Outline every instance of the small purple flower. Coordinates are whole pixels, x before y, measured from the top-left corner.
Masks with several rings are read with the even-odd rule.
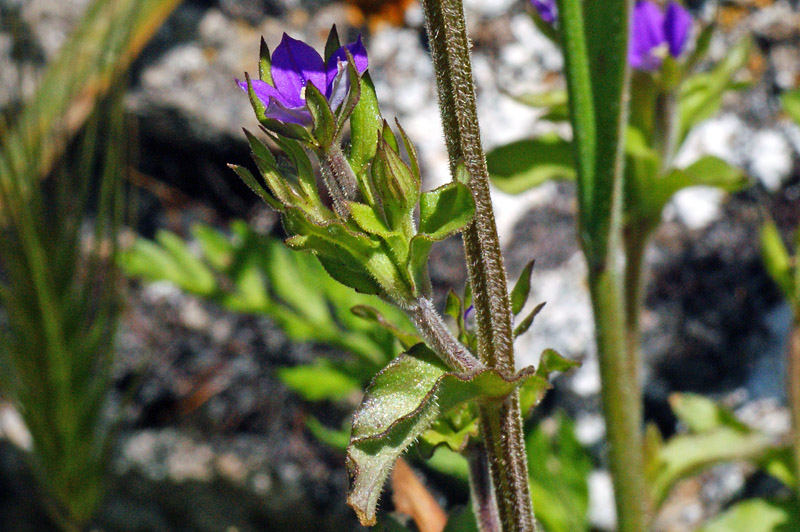
[[[345,99],[349,89],[345,48],[352,54],[359,76],[368,68],[368,57],[360,35],[356,41],[340,48],[333,53],[326,64],[321,57],[311,46],[284,33],[282,41],[272,54],[270,72],[274,86],[257,78],[250,81],[257,97],[265,104],[267,117],[290,123],[305,125],[311,123],[311,116],[305,104],[305,93],[308,82],[312,84],[327,98],[334,112]],[[247,92],[248,87],[245,81],[236,80],[239,86]]]
[[[543,20],[549,24],[554,24],[558,15],[558,11],[556,3],[556,0],[531,0],[531,5],[535,8],[542,20]]]
[[[679,3],[670,0],[664,13],[655,2],[647,0],[640,0],[635,4],[631,24],[631,33],[628,57],[629,64],[636,69],[652,71],[659,69],[664,58],[667,53],[676,58],[683,52],[690,33],[692,22],[691,16]]]

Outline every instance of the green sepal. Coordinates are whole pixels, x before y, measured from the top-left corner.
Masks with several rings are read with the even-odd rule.
[[[462,507],[462,508],[451,511],[444,529],[442,532],[480,532],[472,506]]]
[[[381,204],[389,226],[396,231],[403,231],[408,227],[411,214],[420,196],[420,179],[402,159],[393,144],[390,140],[388,125],[385,126],[378,143],[377,155],[372,164],[371,172],[373,185]]]
[[[406,263],[406,268],[414,281],[416,292],[420,295],[430,295],[432,291],[428,268],[428,259],[433,243],[433,242],[426,234],[417,234],[410,240],[408,250],[408,255]]]
[[[502,191],[511,194],[521,193],[551,180],[574,180],[576,174],[572,144],[553,133],[533,139],[516,141],[496,148],[487,153],[487,164],[493,184]]]
[[[268,130],[282,137],[295,140],[301,141],[312,147],[316,147],[316,141],[307,128],[301,125],[282,121],[264,116],[263,118],[259,118],[260,123]]]
[[[260,158],[274,166],[277,164],[273,155],[267,146],[247,129],[243,127],[243,131],[245,134],[253,155]]]
[[[522,311],[528,299],[530,293],[531,279],[532,274],[535,263],[535,260],[531,260],[523,269],[518,279],[513,288],[510,296],[512,313],[515,316]]]
[[[368,166],[375,156],[377,150],[379,134],[382,129],[383,120],[381,116],[373,82],[367,72],[363,74],[360,80],[360,97],[350,117],[351,137],[348,159],[353,170],[359,180],[362,191],[366,198],[372,198],[371,185],[366,175]]]
[[[350,118],[356,107],[361,95],[361,86],[359,74],[353,57],[346,47],[344,50],[347,62],[346,73],[350,89],[349,89],[347,97],[343,103],[339,108],[334,110],[336,114],[337,131],[341,131],[346,121]]]
[[[463,344],[467,334],[465,315],[465,308],[462,300],[451,287],[446,297],[445,310],[445,314],[451,317],[454,321],[458,332],[459,339]]]
[[[261,37],[260,45],[259,64],[259,76],[260,80],[274,86],[274,85],[271,73],[271,57],[269,49],[263,37]]]
[[[273,209],[279,212],[283,210],[283,205],[275,197],[265,190],[248,169],[244,167],[232,164],[227,165],[240,177],[245,184]]]
[[[316,439],[343,453],[346,449],[349,442],[350,434],[350,429],[349,424],[345,424],[342,429],[332,429],[322,424],[317,418],[312,415],[308,415],[306,419],[306,427]]]
[[[541,380],[529,367],[510,378],[490,369],[463,375],[452,374],[432,351],[421,343],[392,361],[387,367],[377,374],[368,388],[363,401],[354,416],[352,433],[346,461],[350,480],[350,488],[347,502],[356,512],[362,524],[369,526],[376,522],[376,505],[384,483],[396,459],[425,431],[442,415],[458,405],[475,400],[502,400],[522,384],[530,380]]]
[[[341,47],[340,41],[337,28],[335,24],[333,24],[331,29],[327,38],[324,50],[324,60],[326,65],[330,59],[336,51],[338,51]]]
[[[404,349],[409,349],[415,345],[421,343],[422,339],[418,335],[411,333],[399,328],[393,323],[386,319],[380,311],[371,306],[365,305],[356,305],[351,308],[351,312],[355,315],[363,319],[376,324],[388,331],[398,340]]]
[[[327,151],[336,139],[337,128],[336,121],[327,99],[311,81],[307,81],[305,88],[305,93],[306,105],[312,117],[312,134],[315,140],[315,147],[322,151]]]
[[[436,189],[422,193],[419,200],[420,214],[419,233],[434,241],[440,241],[460,231],[471,222],[475,212],[475,206],[471,191],[465,184],[458,182],[451,182]]]

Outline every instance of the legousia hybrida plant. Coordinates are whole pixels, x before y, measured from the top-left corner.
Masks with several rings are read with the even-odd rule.
[[[424,341],[411,346],[375,376],[355,414],[347,456],[350,485],[348,500],[365,526],[377,523],[376,502],[395,460],[418,438],[425,438],[437,420],[458,411],[458,420],[479,423],[478,437],[439,439],[472,459],[471,490],[474,511],[481,532],[536,531],[528,484],[526,457],[522,435],[522,414],[537,404],[548,387],[548,371],[568,369],[571,363],[546,350],[538,367],[515,370],[513,338],[528,328],[537,310],[513,327],[512,322],[527,301],[530,267],[509,296],[489,190],[488,172],[481,143],[462,0],[423,0],[453,182],[422,193],[416,150],[398,123],[396,134],[382,118],[368,70],[368,57],[360,40],[342,47],[334,27],[322,57],[304,43],[286,36],[271,56],[262,39],[258,81],[247,75],[240,85],[246,91],[264,133],[279,147],[291,165],[279,164],[268,148],[252,134],[245,131],[265,187],[245,167],[232,167],[255,192],[281,214],[289,247],[313,253],[331,277],[361,292],[375,294],[406,311]],[[616,35],[607,51],[610,68],[576,92],[575,129],[584,178],[583,195],[595,189],[597,197],[582,236],[592,272],[593,294],[611,311],[618,310],[611,249],[618,223],[620,117],[624,116],[628,1],[614,0],[595,8],[597,25]],[[450,332],[432,303],[427,261],[432,244],[461,231],[467,258],[471,302],[475,311],[475,331],[466,330],[461,319],[457,336]],[[559,3],[565,39],[584,43],[581,1]],[[592,97],[590,88],[606,81],[608,107],[593,116],[580,106]],[[617,436],[635,433],[624,414],[609,429]],[[641,521],[636,510],[632,519],[621,514],[622,531],[633,532]],[[319,191],[310,157],[317,158],[327,193]],[[639,508],[642,493],[634,494],[637,482],[623,483],[623,490],[640,500],[628,499]],[[584,44],[583,57],[567,55],[568,68],[588,63]],[[592,138],[594,127],[611,123],[613,134]],[[632,400],[630,394],[611,394],[610,407]],[[601,353],[617,347],[615,338],[600,338]],[[342,131],[349,121],[351,143],[343,150]],[[600,330],[613,324],[620,314],[611,312]],[[454,297],[453,305],[463,310],[470,303]],[[623,377],[624,355],[621,351],[616,368]],[[611,443],[618,462],[625,449]]]

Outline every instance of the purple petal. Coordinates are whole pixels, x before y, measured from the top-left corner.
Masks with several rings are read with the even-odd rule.
[[[628,61],[632,67],[649,70],[657,69],[661,63],[661,58],[654,54],[655,49],[666,43],[664,32],[664,15],[656,4],[648,0],[636,2],[631,22],[631,32]]]
[[[531,0],[531,3],[543,20],[549,24],[553,24],[556,20],[558,13],[557,6],[555,0]]]
[[[286,105],[288,104],[284,97],[272,86],[261,80],[255,79],[251,79],[252,86],[255,94],[267,108],[270,104],[270,100],[274,99],[279,101]],[[248,86],[247,82],[236,79],[236,83],[246,92],[248,92]]]
[[[664,30],[667,41],[669,45],[669,51],[672,56],[677,58],[682,52],[686,44],[692,25],[692,18],[688,11],[675,1],[670,1],[667,6],[665,13]]]
[[[299,40],[294,39],[284,33],[282,41],[273,53],[271,61],[271,73],[275,87],[290,107],[299,107],[305,105],[303,95],[306,84],[309,80],[321,91],[326,89],[326,79],[324,63],[319,54],[309,45]]]
[[[310,115],[304,104],[300,106],[294,106],[287,102],[283,95],[266,82],[257,79],[251,81],[254,92],[259,99],[266,107],[265,114],[267,117],[276,119],[281,121],[305,125],[310,123]],[[236,83],[246,92],[248,92],[248,87],[247,82],[236,79]]]
[[[359,35],[357,41],[346,45],[340,48],[332,54],[327,63],[326,76],[326,94],[330,96],[333,83],[340,71],[339,63],[346,63],[345,47],[353,57],[358,74],[363,74],[368,67],[368,58],[366,49],[363,44],[361,35]]]

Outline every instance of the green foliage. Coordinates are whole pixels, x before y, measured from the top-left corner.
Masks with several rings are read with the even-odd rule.
[[[769,437],[739,422],[731,412],[710,400],[699,395],[687,394],[676,394],[671,399],[674,412],[690,431],[686,434],[680,434],[663,443],[656,430],[648,431],[647,450],[648,458],[647,471],[657,508],[662,504],[677,483],[717,464],[729,461],[747,461],[757,464],[765,463],[773,444]]]
[[[701,528],[698,532],[793,532],[800,529],[800,509],[795,501],[775,501],[760,499],[751,499],[737,504],[723,513]]]
[[[800,261],[795,257],[790,256],[789,251],[784,243],[776,225],[773,221],[769,220],[764,223],[761,233],[761,242],[762,256],[766,268],[770,275],[779,287],[789,302],[793,305],[796,315],[800,316]],[[800,228],[795,232],[795,249],[800,251]]]
[[[487,369],[471,374],[462,375],[451,373],[431,350],[419,343],[406,353],[395,359],[374,378],[367,390],[364,400],[354,416],[351,440],[347,456],[347,465],[351,481],[348,502],[355,510],[362,524],[369,525],[375,523],[375,508],[384,483],[395,461],[411,443],[433,424],[440,415],[461,404],[476,400],[502,399],[528,380],[543,380],[529,368],[512,377],[507,377],[494,370]]]
[[[114,338],[120,306],[117,271],[114,266],[116,240],[122,213],[120,179],[126,163],[126,129],[122,113],[122,90],[116,90],[113,100],[96,110],[83,133],[75,161],[64,161],[57,172],[43,186],[39,182],[39,156],[44,148],[37,143],[14,155],[22,158],[0,172],[0,272],[0,300],[5,320],[0,326],[0,392],[15,402],[32,437],[34,469],[56,522],[64,528],[84,526],[93,515],[102,497],[114,426],[105,409],[112,384],[111,366],[114,353]],[[87,238],[83,228],[92,199],[97,202],[92,235]],[[105,145],[101,147],[97,138],[102,130]],[[14,168],[23,169],[25,173],[17,174]],[[100,182],[92,183],[97,174]]]
[[[343,349],[356,357],[342,364],[322,363],[280,370],[279,375],[287,385],[311,400],[343,398],[363,383],[398,353],[393,334],[414,336],[413,328],[403,313],[375,297],[357,293],[330,278],[317,260],[313,256],[289,251],[280,240],[257,234],[245,222],[232,223],[230,235],[201,224],[192,229],[200,251],[192,252],[188,244],[172,233],[161,233],[155,243],[139,238],[133,246],[121,254],[120,263],[128,275],[152,281],[170,281],[190,293],[212,300],[233,311],[269,316],[295,341],[324,343]],[[200,278],[211,279],[214,283],[198,283],[193,276],[186,274],[186,264],[192,264],[190,270],[203,272]],[[371,322],[350,311],[354,308],[371,309],[375,316]],[[394,331],[387,330],[379,321],[392,324]],[[325,375],[324,385],[315,380]]]
[[[791,119],[800,124],[800,89],[795,89],[795,90],[787,92],[781,95],[781,101],[785,112]]]
[[[557,426],[554,434],[548,434],[543,423],[538,425],[526,436],[526,451],[528,455],[528,467],[532,500],[537,518],[547,532],[584,532],[588,530],[588,506],[589,502],[588,477],[592,470],[591,457],[578,441],[575,435],[574,424],[566,415],[559,415],[556,419]]]
[[[535,139],[521,140],[496,148],[487,153],[487,163],[494,185],[504,192],[512,194],[520,193],[550,180],[575,179],[574,159],[571,144],[556,134],[548,134]]]

